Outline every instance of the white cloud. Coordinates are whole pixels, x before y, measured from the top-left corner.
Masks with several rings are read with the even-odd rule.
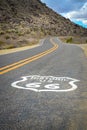
[[[83,8],[82,6],[79,10],[75,11],[72,11],[65,14],[62,15],[65,16],[65,17],[70,19],[73,20],[82,21],[84,23],[82,24],[87,24],[87,1],[83,6]]]
[[[83,23],[86,24],[87,24],[87,20],[83,20]]]
[[[87,0],[62,0],[64,1],[58,0],[52,0],[54,1],[48,0],[40,0],[46,3],[47,5],[58,13],[65,17],[70,19],[70,20],[74,22],[75,21],[77,21],[78,23],[78,21],[83,23],[83,24],[87,26]]]
[[[84,19],[77,19],[77,21],[81,21],[83,23],[83,27],[84,25],[87,29],[87,18],[86,20]]]

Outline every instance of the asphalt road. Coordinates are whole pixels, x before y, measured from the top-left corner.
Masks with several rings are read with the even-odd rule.
[[[46,38],[41,42],[40,46],[35,48],[19,52],[9,54],[0,56],[0,113],[0,130],[87,130],[87,59],[84,54],[83,50],[75,45],[68,45],[63,43],[57,38]]]

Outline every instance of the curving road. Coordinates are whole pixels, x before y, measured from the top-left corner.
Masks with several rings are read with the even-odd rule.
[[[87,60],[82,49],[75,45],[68,45],[61,42],[56,36],[52,38],[48,38],[44,39],[38,47],[32,49],[26,50],[19,52],[3,55],[0,56],[0,130],[87,130]]]

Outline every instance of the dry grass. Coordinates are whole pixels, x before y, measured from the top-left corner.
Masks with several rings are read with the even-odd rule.
[[[70,36],[66,36],[64,37],[58,37],[65,43],[72,44],[76,44],[83,49],[86,56],[87,56],[87,37],[76,37]],[[71,42],[66,42],[69,41]],[[71,39],[73,40],[70,40]]]
[[[84,51],[84,52],[87,58],[87,44],[81,44],[83,45],[79,45]]]
[[[8,49],[0,50],[0,55],[2,55],[12,53],[20,51],[22,51],[33,48],[38,46],[40,44],[35,44],[37,45],[28,46],[16,48]]]
[[[0,50],[7,49],[18,48],[19,47],[30,46],[35,45],[39,43],[39,40],[40,38],[33,35],[32,36],[27,34],[26,34],[23,36],[18,36],[12,33],[10,34],[5,33],[7,34],[4,34],[4,35],[0,37]]]
[[[78,44],[87,44],[87,37],[83,37],[75,36],[77,37],[73,36],[60,36],[62,37],[58,37],[65,43]]]

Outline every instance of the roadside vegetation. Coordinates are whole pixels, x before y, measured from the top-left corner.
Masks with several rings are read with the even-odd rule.
[[[39,39],[41,39],[46,36],[79,36],[83,37],[84,35],[86,38],[87,34],[87,29],[81,27],[76,24],[75,24],[68,19],[65,18],[55,12],[51,9],[46,6],[46,4],[42,3],[41,0],[22,0],[22,3],[21,0],[2,0],[0,3],[0,39],[1,43],[0,45],[0,49],[15,48],[23,46],[31,45],[30,46],[38,43]],[[68,38],[64,40],[68,43],[75,43],[74,37],[66,37]],[[85,42],[87,43],[87,38]],[[77,43],[78,41],[78,40],[76,41]]]
[[[73,44],[87,44],[87,37],[74,36],[62,36],[60,37],[59,37],[64,43]]]
[[[14,25],[14,29],[9,27],[4,24],[3,24],[0,29],[0,50],[5,49],[9,49],[21,47],[26,46],[31,46],[39,43],[39,40],[44,36],[42,32],[41,31],[37,31],[34,27],[34,29],[26,27],[23,27],[23,24],[20,24],[20,26],[18,25]]]
[[[71,44],[75,44],[82,48],[83,49],[86,56],[87,56],[87,37],[76,37],[70,36],[67,36],[63,37],[59,37],[63,43]]]

